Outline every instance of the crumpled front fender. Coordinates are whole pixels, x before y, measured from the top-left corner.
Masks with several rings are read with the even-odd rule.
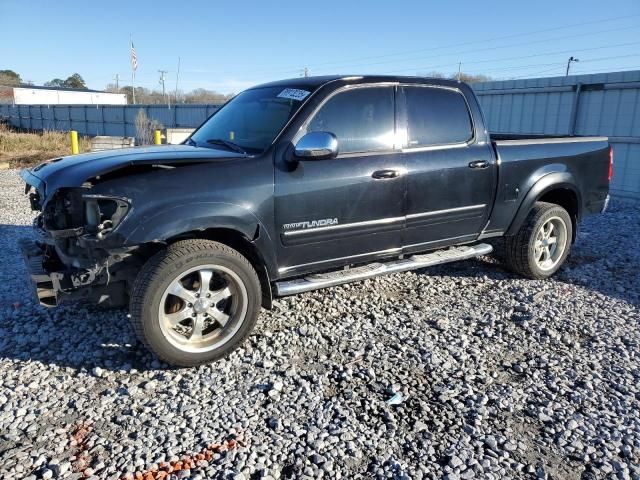
[[[252,239],[260,222],[251,211],[239,205],[219,202],[203,202],[178,205],[156,212],[152,216],[147,215],[141,219],[132,214],[125,222],[134,227],[128,232],[119,231],[125,238],[125,245],[134,245],[151,242],[165,241],[182,233],[201,230],[205,230],[209,228],[226,228],[238,231],[248,239]]]

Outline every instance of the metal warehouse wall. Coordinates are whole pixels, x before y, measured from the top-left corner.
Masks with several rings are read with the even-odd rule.
[[[9,117],[9,123],[19,128],[41,130],[76,130],[79,134],[93,136],[99,135],[136,137],[135,119],[140,109],[145,110],[148,117],[157,120],[166,128],[194,128],[198,126],[220,107],[216,105],[193,104],[180,104],[169,107],[161,105],[0,105],[0,118]]]
[[[482,106],[490,131],[504,133],[525,133],[571,135],[595,135],[608,136],[614,150],[614,177],[611,187],[611,194],[640,201],[640,71],[611,73],[503,81],[487,82],[473,85]]]

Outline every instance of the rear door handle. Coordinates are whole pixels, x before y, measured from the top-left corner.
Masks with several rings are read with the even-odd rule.
[[[489,162],[484,160],[476,160],[478,161],[473,161],[468,164],[469,168],[476,169],[484,169],[488,167],[489,166]]]
[[[396,178],[400,176],[400,172],[396,170],[390,169],[383,169],[385,170],[380,170],[373,172],[371,176],[376,179],[389,179]]]

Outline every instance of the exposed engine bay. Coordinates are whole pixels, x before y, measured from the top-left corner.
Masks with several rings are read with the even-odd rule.
[[[42,268],[49,278],[39,278],[35,285],[41,303],[51,307],[66,299],[73,300],[85,298],[100,304],[114,306],[126,303],[127,283],[131,282],[142,261],[135,255],[136,247],[122,248],[122,242],[113,231],[125,217],[131,205],[127,198],[111,197],[91,193],[90,184],[76,188],[60,188],[44,203],[40,192],[28,183],[26,188],[32,209],[41,212],[34,220],[35,242],[23,242],[23,249],[29,258],[40,257]]]

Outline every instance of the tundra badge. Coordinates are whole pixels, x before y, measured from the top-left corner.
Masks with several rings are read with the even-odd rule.
[[[322,219],[309,221],[305,221],[285,224],[283,226],[284,230],[293,230],[306,229],[336,225],[339,223],[337,218],[331,218],[327,219]]]

